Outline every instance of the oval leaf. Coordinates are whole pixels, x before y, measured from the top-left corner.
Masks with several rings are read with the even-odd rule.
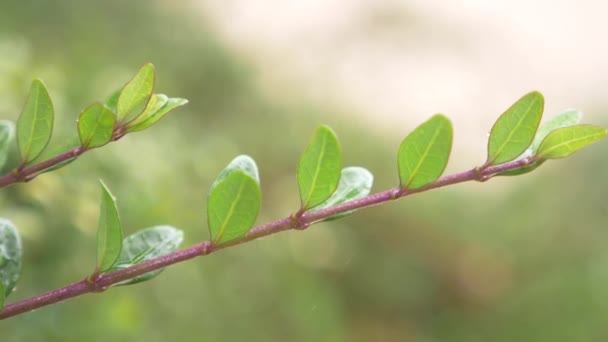
[[[505,163],[513,160],[523,153],[530,145],[533,140],[541,119],[544,106],[544,99],[541,93],[535,91],[527,94],[522,97],[501,115],[492,128],[489,139],[488,146],[488,159],[485,165],[495,165]]]
[[[137,73],[124,87],[121,91],[116,104],[118,121],[122,123],[127,122],[134,118],[142,112],[147,104],[152,94],[155,81],[155,72],[153,64],[147,63]]]
[[[297,171],[297,178],[299,186],[301,201],[301,209],[304,210],[318,205],[328,199],[335,191],[339,183],[341,172],[341,150],[335,133],[328,126],[320,126],[316,131],[310,143],[302,155],[299,161]]]
[[[97,257],[98,263],[96,271],[97,273],[105,272],[113,267],[121,253],[122,243],[122,230],[115,199],[104,183],[100,181],[102,192],[102,196],[100,208],[100,214],[97,235]]]
[[[80,115],[78,122],[78,132],[82,146],[86,148],[93,148],[102,146],[111,141],[116,121],[115,114],[101,104],[97,103],[85,109]]]
[[[211,239],[214,244],[221,244],[242,237],[249,231],[256,221],[261,205],[261,195],[257,167],[251,158],[245,155],[235,158],[212,185],[208,198],[207,216]]]
[[[178,98],[168,98],[164,104],[161,108],[154,111],[153,108],[147,109],[138,117],[131,123],[127,126],[127,132],[134,132],[143,130],[151,126],[157,122],[161,119],[170,111],[176,108],[184,105],[188,103],[188,99]],[[166,95],[158,94],[157,96],[166,98]]]
[[[447,165],[451,151],[453,131],[451,123],[448,118],[440,114],[437,114],[427,121],[418,127],[405,138],[400,146],[398,154],[398,164],[400,181],[402,189],[416,189],[424,186],[434,181],[441,176]]]
[[[319,205],[311,209],[311,211],[315,211],[338,205],[350,201],[362,198],[370,194],[373,183],[373,174],[366,169],[361,167],[347,167],[342,170],[338,187],[331,197]],[[349,211],[344,213],[332,216],[321,221],[328,221],[338,219],[352,214],[355,211]]]
[[[117,103],[122,90],[123,89],[119,89],[111,94],[104,102],[104,106],[109,110],[116,114],[117,111]]]
[[[589,125],[578,125],[568,127],[560,128],[549,133],[539,146],[536,157],[540,159],[554,159],[563,158],[568,156],[592,143],[604,138],[608,132],[605,128]]]
[[[132,266],[154,258],[169,254],[177,250],[182,242],[184,235],[182,231],[170,226],[157,226],[148,228],[142,230],[125,238],[123,242],[123,247],[116,265],[112,267],[112,271]],[[164,267],[116,284],[114,286],[134,284],[152,279],[162,272]]]
[[[0,170],[4,166],[8,157],[9,152],[9,148],[14,138],[15,132],[15,128],[13,122],[6,120],[1,120],[0,123]]]
[[[26,163],[36,158],[44,149],[48,143],[51,137],[53,126],[54,112],[52,102],[45,86],[41,80],[37,79],[32,82],[29,94],[22,112],[17,122],[17,141],[23,162]]]
[[[20,274],[22,258],[22,247],[20,237],[16,228],[12,222],[4,218],[0,218],[0,280],[2,283],[4,290],[2,294],[5,298],[12,292],[18,280]]]
[[[555,130],[559,128],[572,126],[576,125],[581,121],[582,117],[582,112],[575,110],[569,110],[558,114],[545,123],[542,124],[535,135],[534,140],[531,146],[531,154],[535,154],[542,142],[548,134]]]

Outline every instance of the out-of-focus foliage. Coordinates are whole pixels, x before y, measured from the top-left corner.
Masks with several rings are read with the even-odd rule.
[[[346,219],[322,224],[303,232],[287,232],[169,268],[153,281],[83,297],[0,322],[0,341],[200,341],[284,341],[601,341],[608,338],[604,323],[608,313],[608,245],[606,200],[607,144],[600,144],[565,163],[553,162],[527,177],[498,179],[485,184],[469,184],[424,194],[358,213]],[[65,168],[0,192],[0,215],[15,221],[23,237],[23,273],[8,303],[85,278],[95,261],[95,225],[98,215],[98,178],[103,178],[116,196],[126,235],[144,227],[168,223],[185,231],[185,246],[209,237],[205,227],[206,194],[216,176],[233,157],[243,153],[253,156],[259,165],[263,200],[259,223],[286,216],[299,208],[296,162],[318,122],[330,123],[339,133],[346,165],[363,165],[375,175],[375,190],[398,185],[395,157],[400,137],[390,138],[364,131],[365,125],[329,116],[334,109],[313,107],[302,99],[266,98],[255,89],[255,71],[223,47],[199,14],[170,1],[30,1],[4,0],[0,14],[0,118],[15,120],[23,104],[32,78],[43,78],[54,101],[58,128],[66,140],[53,136],[51,146],[78,138],[75,121],[80,110],[94,101],[101,101],[123,85],[138,67],[149,61],[157,65],[158,91],[190,99],[190,104],[169,115],[155,127],[88,154]],[[486,156],[471,156],[470,166],[481,164]],[[429,113],[405,113],[426,118]],[[404,135],[414,127],[403,127]]]

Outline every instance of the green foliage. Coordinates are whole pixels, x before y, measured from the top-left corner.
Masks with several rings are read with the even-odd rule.
[[[183,241],[183,231],[170,226],[156,226],[144,229],[125,238],[120,256],[111,271],[122,269],[168,254],[177,250]],[[149,280],[160,274],[165,268],[159,269],[125,281],[115,284],[116,286],[123,285],[130,285]]]
[[[3,218],[0,218],[0,282],[3,282],[3,292],[1,293],[5,298],[10,294],[16,285],[19,278],[22,261],[22,249],[21,240],[17,229],[13,223],[7,219]]]
[[[341,150],[335,133],[328,126],[321,126],[315,132],[312,140],[303,153],[299,161],[297,171],[297,178],[300,192],[301,204],[301,209],[305,210],[316,206],[328,199],[335,191],[339,183],[341,172]]]
[[[102,146],[111,141],[116,122],[116,118],[112,112],[101,104],[97,103],[86,108],[81,114],[78,121],[78,129],[81,145],[86,148],[94,148]]]
[[[563,127],[555,130],[548,134],[539,147],[536,157],[540,159],[555,159],[567,157],[590,144],[604,138],[608,131],[604,128],[591,125],[575,125],[577,126]]]
[[[97,265],[95,273],[102,273],[111,269],[116,263],[121,253],[122,245],[122,229],[114,196],[110,192],[106,185],[100,181],[102,191],[102,195],[97,235]]]
[[[530,145],[533,140],[541,119],[544,106],[544,97],[538,92],[534,91],[525,95],[514,104],[501,115],[492,128],[489,139],[488,146],[488,157],[486,165],[495,165],[505,163],[513,160],[523,153]]]
[[[212,242],[217,245],[242,237],[253,227],[259,213],[261,205],[261,193],[257,166],[252,158],[244,154],[235,158],[220,174],[212,186],[208,195],[207,213],[208,225]]]
[[[557,129],[560,128],[572,126],[577,124],[581,122],[582,116],[582,112],[575,110],[569,110],[563,112],[556,115],[548,121],[540,126],[535,136],[532,144],[529,149],[531,154],[536,154],[540,145],[548,134]]]
[[[443,173],[448,162],[452,144],[452,126],[450,121],[445,116],[438,114],[433,117],[418,127],[404,139],[400,146],[398,154],[398,165],[401,188],[406,189],[416,189],[424,186],[436,180]]]
[[[153,125],[161,119],[170,111],[176,108],[184,105],[188,103],[188,100],[181,98],[169,98],[165,95],[161,94],[155,94],[146,108],[143,113],[127,125],[127,132],[135,132],[143,130]]]
[[[42,81],[37,79],[32,82],[29,94],[22,112],[17,122],[17,140],[22,159],[24,164],[36,158],[44,149],[50,140],[53,128],[54,112],[52,103],[50,97],[46,88]]]
[[[6,120],[2,120],[0,123],[0,169],[5,165],[8,155],[10,145],[14,138],[15,128],[13,122]]]
[[[116,104],[118,120],[121,123],[125,123],[130,121],[141,113],[147,104],[153,92],[155,80],[155,73],[154,66],[150,63],[143,66],[139,71],[123,88],[117,100]]]

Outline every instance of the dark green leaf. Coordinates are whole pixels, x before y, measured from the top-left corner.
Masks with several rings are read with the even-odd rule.
[[[452,125],[448,118],[440,114],[437,114],[427,121],[418,127],[405,138],[400,146],[398,154],[398,164],[401,187],[405,189],[416,189],[424,186],[436,180],[442,174],[446,167],[448,162],[452,144]]]
[[[143,110],[147,104],[153,92],[155,80],[155,72],[154,67],[151,63],[147,63],[142,67],[134,77],[125,85],[120,94],[117,103],[117,110],[118,122],[125,123],[138,116]]]
[[[52,103],[50,97],[46,88],[42,81],[37,79],[32,82],[29,94],[22,112],[17,122],[17,141],[23,162],[26,163],[36,158],[44,149],[50,140],[53,128],[54,112]]]
[[[122,230],[115,199],[104,183],[100,181],[102,192],[102,196],[100,208],[100,213],[97,236],[97,255],[98,263],[96,271],[100,273],[105,272],[113,267],[117,260],[121,252],[122,244]]]
[[[536,157],[540,159],[554,159],[563,158],[568,156],[592,143],[597,141],[605,137],[608,131],[604,128],[591,125],[577,125],[557,129],[548,134],[539,146]]]
[[[297,178],[299,186],[301,201],[301,209],[305,210],[318,205],[328,199],[335,191],[339,183],[341,172],[341,150],[335,133],[328,126],[320,126],[316,131],[310,143],[302,155],[299,161],[297,171]]]
[[[177,250],[183,241],[183,231],[170,226],[155,226],[140,231],[125,238],[123,242],[123,247],[118,260],[115,266],[113,266],[112,271],[129,267],[157,257],[169,254]],[[129,285],[149,280],[155,277],[165,269],[162,268],[116,284],[116,286],[121,285]]]
[[[373,175],[367,169],[360,167],[347,167],[342,170],[338,187],[331,197],[324,202],[309,211],[315,211],[338,205],[350,201],[362,198],[369,195],[373,182]],[[344,213],[332,216],[325,219],[322,221],[328,221],[338,219],[352,214],[355,211],[349,211]]]
[[[1,120],[0,123],[0,170],[4,166],[8,157],[9,152],[9,148],[14,138],[15,130],[14,123],[10,121],[6,120]]]
[[[116,121],[115,115],[109,110],[101,104],[97,103],[86,108],[80,115],[78,122],[78,129],[81,145],[86,148],[93,148],[102,146],[111,141]]]
[[[127,127],[127,132],[134,132],[143,130],[153,125],[161,119],[170,111],[180,106],[187,104],[188,100],[180,98],[168,98],[162,94],[155,94],[152,98],[148,106],[141,115],[132,121]],[[156,96],[156,103],[149,105]],[[162,103],[162,107],[160,109],[155,107]]]
[[[492,128],[489,139],[488,146],[488,159],[485,165],[495,165],[505,163],[513,160],[523,153],[532,143],[541,119],[544,106],[544,97],[538,92],[534,91],[525,95],[514,104],[501,115]]]
[[[219,176],[212,186],[208,198],[208,222],[211,238],[214,244],[221,244],[244,236],[254,224],[258,216],[261,204],[261,194],[257,167],[253,159],[247,156],[239,156],[233,160]]]
[[[0,218],[0,279],[3,283],[4,292],[3,292],[5,299],[12,292],[19,278],[22,260],[22,248],[20,236],[16,228],[12,222],[4,218]]]

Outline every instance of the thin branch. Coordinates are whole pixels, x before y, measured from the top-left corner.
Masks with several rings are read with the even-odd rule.
[[[486,181],[498,173],[518,169],[529,165],[536,161],[527,158],[495,166],[479,167],[467,171],[445,176],[423,187],[413,190],[394,188],[359,199],[347,202],[331,207],[304,213],[294,220],[292,215],[279,220],[252,228],[244,237],[219,245],[214,246],[210,241],[205,241],[190,247],[122,269],[100,275],[91,282],[84,280],[5,306],[0,313],[0,320],[8,318],[87,293],[104,291],[114,284],[181,262],[209,254],[216,251],[291,229],[305,229],[310,225],[323,219],[339,214],[358,209],[369,207],[408,196],[413,194],[468,181]],[[63,161],[68,159],[69,152],[64,154],[53,159]]]

